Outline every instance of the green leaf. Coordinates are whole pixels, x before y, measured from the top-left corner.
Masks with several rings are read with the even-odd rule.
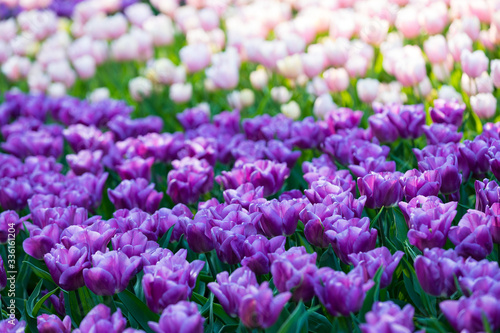
[[[122,301],[127,310],[146,332],[154,333],[151,329],[148,324],[149,321],[158,322],[159,320],[159,315],[153,312],[131,292],[125,289],[123,292],[117,294],[118,298]]]
[[[312,246],[306,239],[302,233],[297,233],[299,242],[300,245],[305,247],[307,252],[309,253],[313,253],[315,252]]]
[[[365,314],[371,310],[374,303],[379,300],[380,290],[380,281],[384,270],[384,266],[380,266],[375,275],[373,279],[374,285],[368,292],[363,303],[362,309],[360,311],[358,315],[359,320],[364,322]]]
[[[490,325],[489,321],[485,313],[483,312],[480,314],[482,315],[482,319],[484,330],[487,333],[491,333],[493,332]]]
[[[303,302],[300,302],[292,313],[282,325],[278,331],[278,333],[295,332],[302,332],[302,330],[298,327],[298,323],[301,318],[305,315],[307,318],[307,314]],[[307,331],[307,326],[306,328],[306,333]]]
[[[52,283],[54,283],[50,274],[46,271],[39,267],[28,261],[23,261],[23,264],[26,264],[30,266],[35,274],[36,275],[40,278],[41,278],[48,281]]]
[[[385,207],[382,207],[377,214],[371,221],[370,224],[370,228],[373,228],[375,224],[378,220],[383,212],[384,208]]]
[[[29,297],[27,303],[27,314],[33,318],[35,318],[33,315],[33,311],[35,303],[36,298],[39,296],[41,289],[41,288],[43,284],[43,280],[40,280],[36,286],[32,293]]]
[[[161,238],[158,242],[162,248],[167,248],[170,242],[171,237],[173,232],[174,226],[173,226],[168,229],[168,230]]]
[[[329,320],[324,316],[314,311],[308,310],[307,312],[308,324],[309,332],[315,333],[319,333],[330,332],[333,330],[333,327]]]
[[[231,333],[236,332],[239,326],[238,324],[232,324],[230,325],[226,325],[222,327],[219,331],[219,333]]]
[[[333,251],[331,244],[330,244],[327,250],[324,252],[319,261],[319,267],[329,267],[337,271],[341,271],[340,263],[338,258]]]
[[[218,318],[222,320],[224,324],[229,325],[238,323],[238,320],[231,317],[226,313],[220,304],[214,303],[213,304],[213,312]],[[193,301],[200,305],[204,307],[208,300],[207,298],[197,293],[193,292],[191,298]]]
[[[60,288],[58,287],[56,288],[42,297],[34,306],[32,311],[33,317],[34,318],[35,318],[38,312],[44,303],[49,297],[57,292]]]

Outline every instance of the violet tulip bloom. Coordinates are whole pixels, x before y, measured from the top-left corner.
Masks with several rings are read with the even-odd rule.
[[[423,250],[424,256],[417,256],[414,263],[415,271],[419,282],[423,290],[428,293],[435,296],[450,296],[456,291],[455,276],[458,278],[462,275],[461,269],[464,259],[457,254],[454,250],[445,250],[437,248]]]
[[[45,254],[44,259],[50,274],[54,282],[63,289],[68,291],[77,289],[84,286],[83,270],[90,267],[90,262],[88,261],[87,248],[84,244],[80,244],[73,246],[68,249],[61,244],[57,244],[49,253]]]
[[[409,201],[415,197],[420,195],[425,196],[437,196],[439,193],[441,185],[441,177],[440,173],[436,170],[430,170],[422,172],[416,169],[413,169],[406,172],[403,177],[402,181],[404,185],[403,190],[405,197],[406,201]]]
[[[292,293],[287,292],[281,293],[275,296],[270,288],[267,281],[265,281],[258,287],[251,285],[247,288],[247,293],[241,298],[238,311],[238,315],[244,325],[249,328],[267,328],[272,326],[278,318],[283,308],[290,298]]]
[[[236,189],[228,189],[223,192],[224,201],[228,204],[240,204],[243,208],[248,209],[251,203],[262,203],[266,202],[263,192],[264,188],[262,186],[256,187],[251,183],[246,183],[241,185]]]
[[[449,234],[449,237],[451,241],[456,247],[455,251],[460,255],[466,258],[471,257],[477,260],[483,259],[493,251],[493,241],[490,232],[490,227],[492,218],[484,213],[476,210],[468,210],[468,211],[459,222],[457,226],[451,227]]]
[[[70,154],[66,155],[66,159],[69,166],[75,175],[81,175],[87,172],[91,173],[95,175],[100,175],[104,170],[103,166],[101,162],[104,153],[100,150],[93,151],[87,150],[82,150],[75,154]]]
[[[85,317],[81,322],[79,328],[73,331],[73,333],[87,333],[98,332],[121,333],[125,330],[126,325],[127,321],[123,316],[119,307],[116,312],[112,314],[110,309],[106,305],[102,304],[97,304]]]
[[[243,248],[244,258],[241,260],[241,264],[248,267],[257,274],[268,274],[270,270],[270,260],[268,257],[271,255],[283,253],[285,250],[286,237],[282,236],[274,237],[270,239],[262,235],[251,235],[243,242]]]
[[[375,302],[372,307],[372,310],[365,314],[366,324],[360,324],[361,333],[401,332],[399,333],[410,333],[414,332],[413,316],[415,310],[409,303],[402,309],[397,305],[391,301],[384,302]]]
[[[208,124],[210,121],[210,115],[205,108],[196,108],[186,109],[182,112],[177,114],[176,117],[179,122],[186,131],[195,129],[204,124]]]
[[[465,180],[469,178],[469,174],[472,174],[476,176],[484,176],[484,174],[490,170],[490,158],[488,153],[489,145],[486,141],[477,138],[473,140],[475,141],[466,140],[462,143],[458,145],[460,154],[466,166],[465,170],[463,170],[463,175]]]
[[[49,252],[56,243],[59,242],[61,232],[59,228],[56,224],[48,225],[42,229],[36,227],[30,231],[30,237],[26,239],[23,243],[23,248],[26,253],[36,259],[41,260],[45,254]]]
[[[453,125],[445,124],[437,124],[435,123],[429,126],[424,125],[423,130],[427,139],[427,143],[430,145],[433,145],[441,143],[458,143],[462,139],[463,133],[457,131],[457,127]]]
[[[167,193],[172,199],[176,203],[182,202],[187,204],[196,202],[202,194],[209,192],[213,186],[214,173],[213,169],[206,160],[199,160],[195,158],[186,157],[181,160],[176,160],[172,162],[174,169],[169,172],[167,181],[168,185]]]
[[[360,274],[360,267],[353,270],[347,274],[343,272],[335,271],[329,267],[319,268],[317,275],[317,280],[314,287],[316,295],[329,313],[333,316],[348,316],[352,313],[358,312],[362,307],[367,291],[375,284],[371,280],[366,282],[362,274]]]
[[[131,209],[136,207],[148,212],[153,213],[158,209],[160,202],[163,197],[163,193],[160,193],[154,190],[155,185],[150,183],[145,179],[139,178],[134,180],[124,180],[114,189],[108,189],[108,195],[110,200],[114,205],[116,209]]]
[[[0,259],[0,291],[4,289],[7,285],[7,275],[6,273],[4,264],[3,259]]]
[[[83,275],[86,286],[93,292],[98,295],[110,296],[123,291],[127,286],[129,282],[138,272],[142,266],[142,259],[139,257],[135,257],[129,258],[125,253],[118,251],[111,251],[103,253],[99,251],[96,254],[92,255],[92,268],[87,268],[83,270]]]
[[[486,214],[490,216],[491,216],[490,225],[490,233],[492,237],[493,242],[496,244],[500,244],[500,203],[494,203],[493,205],[486,210]]]
[[[315,274],[317,270],[316,263],[317,253],[308,254],[304,247],[292,247],[287,251],[280,254],[270,253],[269,257],[271,261],[271,271],[274,283],[279,292],[284,292],[288,291],[292,292],[292,297],[294,301],[301,301],[308,302],[314,297],[314,284]]]
[[[0,213],[0,244],[4,244],[7,243],[9,235],[9,229],[14,229],[14,234],[17,235],[22,227],[24,222],[28,219],[29,215],[22,218],[19,218],[18,214],[14,211],[5,210],[7,211]]]
[[[197,304],[193,302],[181,301],[177,303],[169,305],[162,313],[158,323],[150,322],[148,324],[153,331],[157,333],[203,333],[203,326],[205,319],[201,315],[198,310]]]
[[[452,194],[458,191],[462,182],[462,176],[459,172],[459,167],[458,160],[456,155],[449,155],[446,157],[426,157],[421,161],[418,162],[419,171],[436,170],[440,173],[441,179],[441,183],[440,192],[443,194]]]
[[[278,200],[274,199],[262,204],[256,204],[250,208],[250,212],[256,211],[262,214],[258,222],[258,228],[261,233],[269,237],[285,235],[292,235],[296,230],[298,224],[300,211],[306,206],[305,202],[296,199],[283,201],[279,202]]]
[[[488,206],[492,206],[495,202],[496,203],[500,202],[500,187],[496,181],[492,180],[484,179],[482,182],[478,180],[475,181],[474,186],[476,194],[476,200],[475,209],[482,211],[486,211]]]
[[[414,245],[422,251],[426,248],[444,247],[453,219],[457,213],[457,202],[450,202],[445,204],[437,197],[431,197],[417,196],[408,203],[401,202],[399,206],[407,222],[409,230],[408,235],[410,244]]]
[[[149,241],[146,235],[139,230],[135,229],[123,233],[115,235],[111,240],[112,245],[114,250],[120,251],[127,255],[130,258],[135,256],[139,256],[147,252],[151,252],[158,248],[159,244],[155,241]]]
[[[119,115],[108,121],[107,126],[115,135],[116,139],[123,140],[129,137],[137,137],[141,135],[145,135],[152,132],[156,133],[160,133],[163,127],[163,121],[160,117],[154,116],[150,116],[142,118],[132,119],[128,117],[123,116]]]
[[[500,328],[500,302],[497,297],[490,295],[484,295],[480,296],[474,296],[467,298],[464,296],[457,300],[451,300],[440,302],[440,308],[447,320],[456,331],[463,332],[483,332],[487,330],[483,322],[487,322],[491,331],[494,331]]]
[[[380,281],[380,288],[385,288],[389,286],[392,280],[392,276],[404,254],[402,251],[397,251],[393,256],[386,247],[379,247],[367,252],[363,252],[356,254],[350,254],[349,257],[350,262],[355,266],[353,267],[362,266],[367,274],[369,279],[373,279],[376,273],[380,267],[384,267]]]
[[[23,209],[26,205],[29,198],[34,194],[32,186],[31,187],[30,182],[27,178],[21,177],[16,179],[8,178],[0,178],[0,206],[5,210],[19,210]]]
[[[455,100],[449,101],[442,99],[435,99],[434,102],[434,107],[431,107],[429,111],[431,118],[434,123],[445,123],[453,125],[457,127],[457,128],[461,126],[466,105]]]
[[[40,333],[55,333],[53,332],[62,333],[71,333],[71,318],[66,315],[62,321],[59,317],[53,314],[51,315],[43,314],[37,317],[37,328]]]
[[[137,156],[130,159],[124,160],[120,165],[116,167],[116,171],[122,180],[128,179],[132,179],[143,178],[150,182],[151,174],[151,168],[154,162],[154,158],[150,157],[146,159]]]
[[[246,267],[237,268],[230,276],[227,271],[217,274],[216,281],[218,282],[212,282],[208,283],[208,287],[210,290],[216,297],[227,314],[233,317],[237,316],[241,299],[247,294],[247,290],[249,286],[259,287],[258,285],[255,274],[250,268]]]
[[[192,289],[195,287],[198,274],[203,269],[205,262],[200,260],[196,260],[190,263],[186,261],[187,250],[181,250],[173,256],[166,257],[162,259],[153,266],[148,266],[144,267],[144,276],[142,280],[142,285],[148,307],[154,312],[162,312],[169,304],[174,304],[191,296]]]
[[[0,322],[0,330],[1,332],[10,333],[20,333],[25,331],[26,326],[26,322],[24,321],[18,321],[18,320],[14,318],[13,320],[9,318],[8,318],[1,321]]]
[[[387,172],[383,173],[370,173],[362,178],[358,178],[357,182],[360,194],[366,196],[366,207],[373,209],[392,206],[402,200],[403,196],[403,188],[401,180],[402,174],[398,172],[390,173],[392,172]]]

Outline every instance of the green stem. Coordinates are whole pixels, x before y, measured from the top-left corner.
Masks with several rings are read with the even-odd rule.
[[[205,253],[207,264],[208,262],[209,269],[211,274],[214,280],[215,278],[216,280],[217,271],[213,266],[211,258],[211,252],[206,252],[208,253]]]
[[[381,208],[383,209],[381,216],[378,219],[378,229],[380,236],[380,240],[381,246],[384,246],[385,244],[385,238],[384,231],[383,227],[382,220],[386,216],[386,212],[385,207]]]

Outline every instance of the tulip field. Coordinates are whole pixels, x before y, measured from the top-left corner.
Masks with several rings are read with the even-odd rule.
[[[395,333],[500,332],[500,108],[500,0],[0,0],[0,333],[205,333],[296,332]]]

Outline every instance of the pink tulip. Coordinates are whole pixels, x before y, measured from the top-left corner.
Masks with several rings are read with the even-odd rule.
[[[17,27],[16,22],[14,18],[10,18],[10,19],[4,21],[0,21],[0,40],[2,40],[6,42],[8,42],[14,38],[16,36],[17,32]]]
[[[130,80],[128,85],[130,94],[133,99],[137,101],[141,101],[144,97],[148,97],[151,95],[153,87],[152,83],[149,79],[142,77],[137,77],[135,78]]]
[[[424,79],[426,75],[426,71],[425,62],[422,57],[411,57],[407,59],[402,59],[397,63],[395,71],[395,75],[397,80],[404,86],[415,86]]]
[[[459,33],[449,39],[448,40],[448,46],[449,50],[453,57],[453,59],[458,63],[461,59],[461,54],[463,50],[467,50],[472,51],[472,41],[468,35],[464,33]]]
[[[261,41],[258,46],[256,56],[256,61],[257,61],[266,67],[273,70],[276,66],[278,60],[282,59],[288,55],[288,52],[286,47],[286,43],[282,41]]]
[[[477,87],[474,79],[470,78],[467,74],[463,73],[461,79],[461,87],[462,91],[466,93],[469,96],[476,95],[477,93]]]
[[[260,68],[250,73],[250,81],[253,88],[257,90],[262,90],[268,83],[268,76],[267,72],[264,68]]]
[[[491,77],[489,76],[487,72],[483,72],[479,77],[475,79],[475,83],[477,88],[477,92],[480,93],[492,93],[494,88],[493,87],[493,81]]]
[[[184,84],[180,83],[174,83],[170,88],[169,95],[170,99],[176,103],[182,103],[186,102],[190,100],[192,95],[192,85],[189,83]]]
[[[486,23],[490,23],[491,19],[492,13],[493,12],[489,5],[487,1],[483,0],[475,0],[473,1],[469,1],[469,8],[472,14],[478,18],[481,22]]]
[[[239,68],[233,63],[224,63],[212,66],[206,69],[206,75],[213,83],[217,88],[226,89],[233,89],[237,86],[239,79]]]
[[[443,35],[436,35],[428,38],[424,43],[424,50],[430,62],[434,64],[442,63],[446,60],[448,53],[448,49],[446,40]]]
[[[417,87],[414,89],[416,90],[415,92],[417,96],[426,97],[430,95],[432,91],[432,85],[430,80],[426,75],[423,80],[419,82]]]
[[[292,94],[286,87],[282,86],[277,86],[279,87],[273,87],[270,92],[272,99],[276,102],[280,104],[282,104],[286,103],[291,99],[292,95]]]
[[[172,22],[170,18],[162,14],[156,16],[151,16],[145,21],[143,25],[143,29],[151,35],[155,46],[161,46],[168,45],[172,43],[174,38],[174,32]]]
[[[91,55],[94,59],[96,63],[97,64],[101,64],[108,59],[108,54],[109,52],[108,47],[108,43],[105,41],[99,40],[95,40],[97,41],[93,41],[91,48]]]
[[[385,20],[374,18],[364,23],[360,32],[360,36],[363,41],[369,44],[377,46],[381,44],[385,39],[387,35],[389,27],[389,22]]]
[[[52,97],[64,97],[66,94],[66,87],[63,83],[57,82],[50,84],[48,88],[47,89],[47,94]]]
[[[370,64],[369,64],[368,60],[363,57],[360,55],[355,55],[351,57],[350,57],[344,66],[348,73],[351,78],[362,77],[364,77]]]
[[[322,54],[318,53],[306,53],[302,54],[302,64],[304,73],[310,78],[312,78],[318,75],[323,71],[324,67],[324,57]]]
[[[470,77],[475,78],[479,77],[483,72],[487,70],[489,61],[488,59],[482,50],[478,50],[471,53],[468,49],[462,51],[461,56],[461,63],[464,74],[465,73]]]
[[[0,40],[0,64],[2,64],[7,61],[10,56],[12,55],[12,51],[11,48],[8,43],[2,40]]]
[[[41,93],[46,91],[50,83],[50,78],[45,74],[41,71],[35,70],[36,71],[31,70],[29,74],[27,79],[30,90],[30,92],[35,93]]]
[[[278,72],[286,78],[291,79],[295,79],[303,73],[302,59],[299,54],[293,54],[295,55],[288,56],[280,60],[278,60],[277,65]]]
[[[196,44],[194,45],[189,45],[185,46],[180,50],[179,54],[182,62],[187,68],[188,72],[193,73],[205,68],[210,64],[211,58],[211,54],[209,49],[206,44]]]
[[[52,2],[52,0],[19,0],[19,6],[26,10],[41,9],[48,7]]]
[[[3,73],[9,80],[13,81],[17,81],[27,76],[31,66],[31,63],[29,59],[25,57],[12,56],[4,63],[1,68]]]
[[[98,88],[93,91],[92,92],[88,97],[89,101],[93,103],[100,102],[98,101],[106,100],[110,98],[110,92],[108,88],[104,87],[100,88]]]
[[[357,83],[357,92],[359,99],[365,103],[371,104],[377,97],[380,84],[378,80],[369,78],[365,79],[359,79]]]
[[[116,14],[108,17],[107,18],[105,23],[106,35],[106,39],[116,39],[123,35],[127,32],[128,25],[127,20],[123,14],[119,13]]]
[[[352,37],[355,32],[356,27],[355,22],[355,15],[353,11],[346,9],[342,9],[344,10],[339,10],[335,12],[331,19],[330,25],[330,29],[329,33],[331,37],[337,38],[342,37],[348,39]]]
[[[443,99],[448,101],[459,100],[457,101],[462,101],[462,97],[460,93],[459,93],[451,86],[450,86],[445,85],[441,86],[438,92],[438,97],[439,99]]]
[[[172,17],[179,6],[179,1],[177,0],[151,0],[151,4],[156,8],[163,14]]]
[[[111,54],[113,59],[117,61],[128,61],[138,59],[139,55],[139,44],[137,40],[133,36],[129,34],[125,34],[111,43]]]
[[[470,17],[466,17],[462,18],[461,23],[463,32],[464,32],[474,41],[478,39],[479,37],[481,25],[480,20],[475,16],[468,16]]]
[[[491,94],[482,93],[471,97],[470,102],[473,111],[477,114],[479,118],[483,119],[487,119],[492,117],[495,115],[497,102],[496,98]]]
[[[289,55],[297,54],[300,53],[304,52],[304,51],[306,47],[306,43],[304,39],[298,35],[293,33],[289,33],[291,34],[287,34],[284,38],[280,39],[285,42],[288,54]]]
[[[47,67],[47,73],[50,77],[53,82],[59,82],[64,84],[67,88],[71,87],[74,83],[76,79],[76,74],[70,66],[69,62],[65,60],[61,61],[50,63]]]
[[[313,114],[319,119],[324,119],[325,115],[331,111],[335,109],[337,109],[337,105],[333,102],[332,96],[328,93],[327,93],[317,97],[314,103],[313,110]]]
[[[331,65],[337,67],[342,66],[346,63],[349,53],[350,44],[349,40],[343,38],[339,38],[334,41],[328,39],[324,44],[324,50],[327,57]]]
[[[495,26],[491,26],[490,29],[491,30],[481,30],[479,36],[479,40],[484,47],[489,50],[494,50],[495,46],[495,42],[496,41],[492,40],[492,34],[489,32],[493,29],[497,30]]]
[[[420,33],[420,25],[418,19],[418,14],[417,9],[411,6],[402,8],[398,11],[396,20],[395,24],[398,30],[407,38],[413,38],[417,37]]]
[[[88,79],[94,76],[96,71],[96,63],[93,57],[89,55],[85,55],[73,61],[73,64],[76,71],[78,75],[81,79]]]
[[[145,3],[136,3],[127,7],[124,11],[125,15],[130,23],[139,27],[142,27],[144,23],[149,17],[154,16],[150,6]]]
[[[491,61],[491,76],[495,87],[500,88],[500,60],[498,59],[496,59]]]
[[[322,78],[318,76],[315,76],[307,85],[307,92],[313,95],[318,96],[328,93],[329,93],[329,89],[326,83],[325,79]]]
[[[198,14],[201,26],[205,31],[209,31],[219,27],[219,16],[218,16],[216,11],[212,8],[207,7],[202,9],[198,12]]]
[[[323,73],[323,76],[328,87],[331,92],[340,92],[346,90],[349,85],[349,77],[347,71],[343,68],[336,69],[334,68],[330,68]]]
[[[446,5],[442,2],[434,2],[420,12],[420,18],[423,30],[432,35],[436,34],[441,33],[446,26],[448,22],[448,9]]]

